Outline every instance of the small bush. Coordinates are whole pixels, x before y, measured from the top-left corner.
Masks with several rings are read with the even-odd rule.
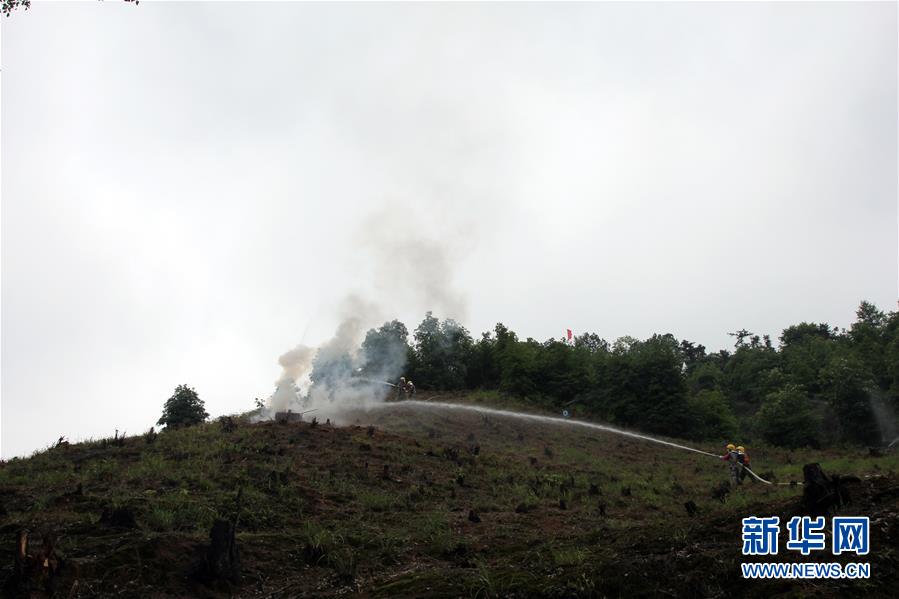
[[[303,555],[306,562],[311,565],[317,565],[327,556],[331,549],[333,542],[333,537],[330,532],[315,523],[305,523],[303,530]]]

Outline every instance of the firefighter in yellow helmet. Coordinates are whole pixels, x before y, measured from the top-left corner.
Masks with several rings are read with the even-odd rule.
[[[739,475],[743,469],[738,460],[739,456],[737,448],[734,444],[730,443],[726,445],[726,453],[720,458],[728,463],[729,461],[731,482],[735,485],[741,484],[742,479]]]
[[[737,459],[737,463],[740,465],[739,470],[739,481],[741,482],[746,476],[750,461],[748,454],[743,446],[736,446]]]

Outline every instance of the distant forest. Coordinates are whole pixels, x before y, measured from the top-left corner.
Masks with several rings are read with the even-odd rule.
[[[899,409],[899,311],[886,314],[871,303],[863,300],[849,329],[832,328],[829,324],[803,322],[786,328],[777,340],[745,330],[733,332],[734,349],[708,353],[703,345],[661,333],[644,340],[623,336],[612,343],[590,332],[571,339],[523,340],[501,323],[475,340],[463,326],[452,320],[439,320],[429,312],[410,337],[404,324],[396,320],[369,331],[363,344],[363,374],[383,374],[385,356],[406,355],[403,373],[414,381],[418,389],[449,391],[487,390],[500,392],[560,413],[566,407],[580,417],[588,417],[639,430],[701,440],[733,440],[793,447],[840,443],[879,445],[896,437],[896,413]]]

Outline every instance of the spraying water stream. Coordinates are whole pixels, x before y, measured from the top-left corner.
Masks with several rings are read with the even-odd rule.
[[[377,404],[373,407],[388,407],[397,408],[403,406],[414,408],[433,408],[471,412],[502,417],[508,417],[545,423],[567,425],[602,431],[659,444],[716,458],[721,457],[716,454],[668,441],[641,434],[623,430],[608,426],[590,422],[524,413],[470,405],[441,402],[410,400],[400,402]],[[760,477],[747,467],[745,467],[748,472],[759,481],[769,485],[774,484]]]

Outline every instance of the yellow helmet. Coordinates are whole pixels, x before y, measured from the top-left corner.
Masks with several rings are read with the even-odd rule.
[[[745,452],[745,448],[743,446],[739,446],[735,449],[739,452]]]
[[[733,451],[735,448],[734,444],[727,444],[726,449],[730,451]]]

